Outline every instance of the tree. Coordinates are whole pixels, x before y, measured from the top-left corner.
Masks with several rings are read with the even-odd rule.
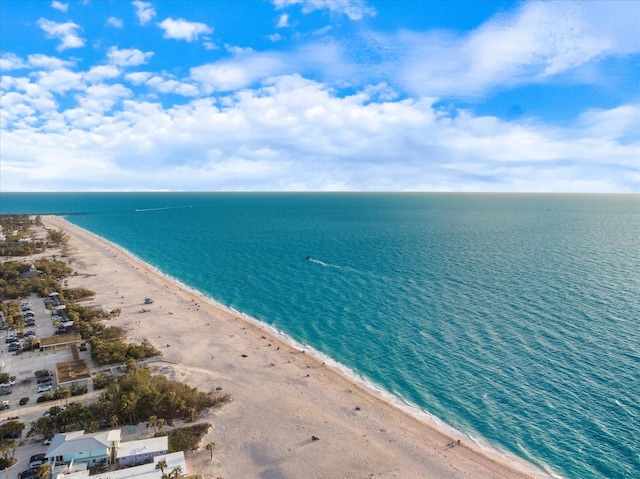
[[[210,451],[211,459],[212,462],[213,460],[213,451],[216,445],[214,442],[211,442],[206,445],[206,450]]]
[[[47,239],[53,243],[56,244],[66,244],[69,239],[69,235],[65,232],[61,230],[56,230],[54,231],[48,231],[47,235]]]
[[[165,459],[158,461],[155,468],[160,470],[163,477],[165,477],[164,470],[167,466],[167,463]]]
[[[50,475],[52,471],[52,464],[47,462],[40,465],[37,472],[38,476],[38,478],[48,478]]]

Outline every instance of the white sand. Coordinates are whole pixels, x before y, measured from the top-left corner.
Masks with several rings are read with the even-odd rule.
[[[482,451],[465,437],[443,432],[392,405],[309,354],[295,349],[289,343],[169,280],[119,248],[58,217],[44,217],[46,227],[67,231],[71,236],[65,258],[78,274],[68,279],[68,288],[83,287],[97,292],[92,303],[109,311],[120,307],[122,314],[110,323],[128,329],[130,341],[148,340],[164,354],[163,360],[153,366],[169,377],[206,391],[219,387],[232,395],[233,401],[203,419],[215,425],[202,443],[216,442],[212,461],[207,450],[187,454],[189,473],[200,473],[207,478],[407,478],[500,478],[549,477],[545,473],[521,461]],[[461,444],[451,448],[444,448],[450,441],[461,439]],[[146,296],[153,297],[154,304],[143,305]]]

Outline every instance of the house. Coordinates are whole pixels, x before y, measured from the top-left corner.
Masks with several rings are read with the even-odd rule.
[[[184,453],[180,451],[175,453],[159,455],[153,458],[153,462],[133,467],[115,470],[111,470],[107,472],[89,475],[90,471],[85,468],[76,468],[74,464],[72,467],[63,467],[53,471],[52,478],[59,479],[86,479],[90,477],[92,479],[124,479],[128,478],[143,479],[161,479],[162,475],[162,471],[157,467],[158,462],[163,460],[167,463],[164,469],[165,473],[169,473],[178,468],[183,475],[182,477],[189,477],[193,479],[202,479],[199,475],[184,476],[187,474],[187,468]]]
[[[121,443],[116,455],[117,461],[120,467],[128,467],[152,461],[154,457],[162,454],[166,454],[168,450],[168,436],[162,436]]]
[[[89,468],[97,464],[112,464],[115,459],[117,451],[120,445],[121,433],[120,428],[108,431],[88,434],[84,434],[84,430],[57,434],[53,438],[45,454],[49,462],[79,463],[84,464]]]

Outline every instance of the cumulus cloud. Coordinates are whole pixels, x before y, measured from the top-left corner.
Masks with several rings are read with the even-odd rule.
[[[46,33],[49,38],[55,38],[60,40],[60,44],[56,47],[56,50],[61,51],[71,48],[78,48],[84,46],[84,40],[78,36],[78,30],[80,30],[80,26],[72,22],[58,23],[42,18],[40,18],[37,23],[40,28]]]
[[[157,25],[164,31],[163,37],[171,39],[184,40],[188,42],[197,41],[201,35],[211,34],[214,30],[206,25],[206,24],[198,22],[192,22],[182,19],[175,20],[171,18],[167,18]]]
[[[287,14],[281,14],[278,20],[277,27],[280,28],[285,28],[289,26],[289,15]]]
[[[229,61],[222,61],[195,67],[190,70],[190,78],[201,86],[205,93],[211,93],[215,91],[229,91],[244,88],[268,76],[281,73],[286,68],[281,59],[278,55],[260,54],[240,56],[240,58]]]
[[[376,11],[373,7],[367,6],[365,0],[273,0],[275,7],[281,9],[289,7],[293,5],[301,5],[303,14],[308,14],[320,10],[327,10],[333,13],[346,15],[349,19],[354,21],[361,20],[366,17],[372,17],[376,15]]]
[[[48,56],[43,54],[33,54],[28,56],[28,63],[30,67],[37,68],[47,70],[53,70],[71,67],[74,65],[74,62],[60,59],[60,58]]]
[[[156,16],[156,12],[151,3],[136,0],[131,3],[136,8],[136,15],[139,21],[140,25],[146,25]]]
[[[87,72],[85,73],[84,78],[90,83],[96,83],[104,81],[102,80],[112,79],[118,77],[120,73],[119,69],[113,65],[100,65],[92,68]]]
[[[327,85],[295,75],[274,77],[255,90],[247,89],[216,98],[201,98],[167,107],[132,97],[130,90],[120,85],[95,85],[76,93],[79,106],[51,119],[46,132],[23,121],[21,132],[9,130],[2,137],[8,155],[3,156],[3,187],[18,188],[26,165],[18,167],[20,153],[26,151],[46,170],[68,148],[76,158],[95,163],[106,183],[124,189],[197,189],[328,190],[460,190],[460,178],[466,191],[633,191],[640,188],[637,161],[639,142],[637,133],[632,135],[640,105],[590,112],[570,126],[558,127],[510,122],[464,110],[446,111],[436,107],[433,99],[396,99],[386,84],[371,85],[345,97],[338,97]],[[137,79],[171,93],[186,83],[149,74]],[[51,177],[48,189],[59,187],[70,175],[79,189],[95,188],[75,172],[62,171]],[[625,169],[634,180],[623,180],[615,169]],[[5,174],[4,157],[13,167]],[[29,115],[29,111],[14,110],[14,115]],[[62,137],[53,126],[65,131]],[[131,80],[138,72],[127,75]]]
[[[119,49],[114,46],[109,49],[107,54],[110,64],[123,67],[126,66],[138,66],[145,63],[153,54],[153,52],[143,52],[137,49]]]
[[[107,26],[111,26],[119,29],[123,28],[123,22],[121,19],[112,16],[107,19],[106,24]]]
[[[10,70],[21,69],[25,68],[28,65],[19,57],[13,53],[3,53],[0,57],[0,70],[5,71],[5,72]]]
[[[64,4],[58,1],[53,0],[51,4],[52,8],[53,8],[66,13],[68,9],[68,4]]]

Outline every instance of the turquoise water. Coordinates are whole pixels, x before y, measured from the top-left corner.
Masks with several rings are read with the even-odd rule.
[[[302,194],[120,193],[116,194],[1,194],[0,212],[89,213],[67,217],[70,221],[118,244],[169,275],[224,304],[256,318],[345,365],[370,382],[436,416],[473,438],[524,458],[559,476],[581,478],[640,478],[640,195]]]

